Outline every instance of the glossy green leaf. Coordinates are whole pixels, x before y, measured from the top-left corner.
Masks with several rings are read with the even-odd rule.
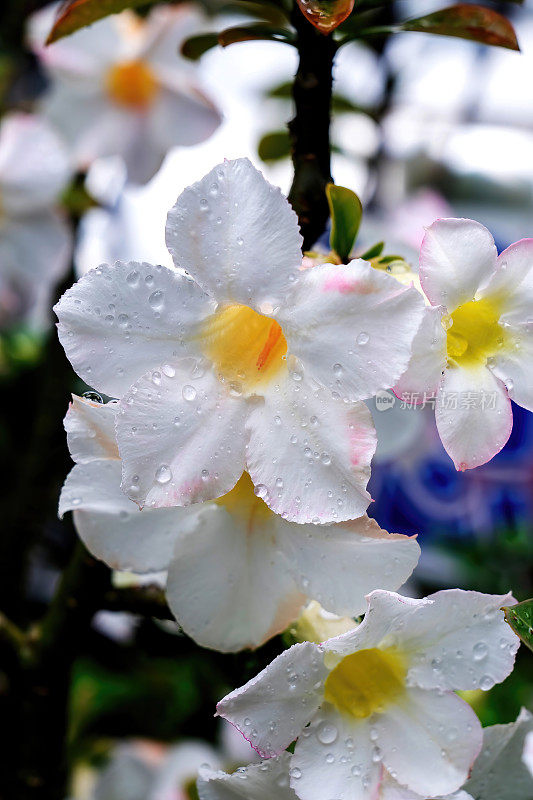
[[[458,37],[490,45],[499,46],[514,50],[519,50],[515,32],[511,23],[506,17],[491,9],[479,5],[459,4],[416,19],[409,20],[401,24],[401,29],[407,31],[416,31]]]
[[[193,36],[185,40],[181,47],[181,54],[190,60],[195,61],[199,59],[205,52],[219,45],[218,34],[214,33],[206,33]]]
[[[250,41],[261,40],[277,41],[291,43],[295,42],[295,36],[290,30],[282,28],[277,28],[259,23],[242,26],[238,26],[226,29],[218,35],[218,40],[219,44],[225,47],[235,43]]]
[[[65,0],[60,6],[57,12],[54,24],[48,36],[46,44],[50,44],[70,34],[107,16],[118,13],[124,10],[152,4],[159,0]]]
[[[385,242],[381,241],[372,246],[359,256],[359,258],[369,261],[380,256],[384,248]]]
[[[326,186],[326,191],[331,219],[330,248],[336,252],[343,263],[348,259],[355,241],[360,225],[362,217],[362,206],[358,195],[349,189],[331,183]]]
[[[258,145],[258,154],[261,159],[266,162],[280,159],[289,156],[290,152],[290,140],[288,130],[281,130],[267,133],[261,139]]]
[[[533,650],[533,599],[529,599],[513,606],[503,607],[505,618],[506,621],[527,647]]]

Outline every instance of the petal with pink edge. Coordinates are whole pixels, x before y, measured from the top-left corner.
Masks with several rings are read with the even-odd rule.
[[[439,387],[446,364],[446,333],[442,325],[443,308],[427,307],[419,329],[413,341],[412,354],[407,369],[402,375],[394,388],[395,394],[399,397],[405,397],[408,402],[422,401],[424,397],[429,398],[435,396]]]
[[[122,490],[141,506],[159,507],[188,505],[222,496],[233,487],[244,470],[246,401],[240,397],[233,397],[228,394],[211,369],[201,372],[195,359],[182,359],[145,375],[132,387],[129,394],[122,400],[116,426],[119,449],[123,464]]]
[[[381,389],[387,389],[394,385],[408,365],[413,339],[421,322],[424,309],[423,298],[414,288],[402,286],[398,281],[361,260],[355,260],[346,265],[325,264],[303,271],[287,304],[281,308],[277,316],[287,339],[289,352],[298,357],[309,375],[334,392],[352,400],[368,398]]]
[[[533,238],[527,238],[512,244],[501,253],[497,260],[496,270],[479,292],[479,297],[495,298],[501,311],[500,323],[506,323],[512,327],[531,329],[533,302]]]
[[[497,252],[492,235],[484,226],[474,220],[449,218],[437,220],[427,230],[422,243],[420,255],[420,277],[422,288],[432,305],[443,305],[450,313],[463,303],[473,300],[477,291],[488,279],[496,267]]]
[[[436,423],[438,432],[445,450],[452,459],[457,470],[471,469],[490,461],[505,445],[512,431],[513,419],[511,403],[504,384],[495,377],[490,370],[483,366],[476,369],[465,369],[455,366],[451,366],[446,369],[436,402]]]
[[[274,661],[246,684],[230,693],[217,704],[217,712],[239,729],[261,756],[268,758],[280,754],[301,732],[314,716],[323,697],[323,684],[328,673],[323,661],[323,652],[319,645],[305,642],[293,646],[279,655]]]
[[[273,511],[294,522],[329,522],[357,518],[365,512],[371,499],[366,489],[370,473],[370,463],[376,447],[376,437],[369,410],[363,403],[346,403],[332,397],[327,390],[314,386],[297,371],[291,372],[283,382],[268,389],[263,401],[252,406],[246,425],[249,437],[246,455],[247,468],[259,494]]]
[[[354,616],[363,613],[366,608],[365,595],[378,585],[390,589],[398,589],[410,575],[418,562],[420,549],[415,537],[387,533],[372,519],[365,515],[356,520],[331,526],[299,525],[279,520],[278,545],[287,556],[300,586],[310,598],[316,599],[327,610],[339,615]]]
[[[232,774],[228,774],[222,771],[215,771],[204,766],[200,766],[197,786],[200,800],[273,800],[274,796],[278,800],[297,800],[296,796],[289,784],[289,771],[291,756],[287,751],[278,756],[263,762],[242,767]]]

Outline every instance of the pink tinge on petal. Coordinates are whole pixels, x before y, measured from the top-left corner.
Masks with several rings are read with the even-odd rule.
[[[375,441],[373,437],[369,442],[368,426],[352,423],[349,430],[349,434],[351,449],[351,453],[350,460],[352,465],[356,467],[362,464],[363,466],[369,463],[375,451]],[[367,442],[366,446],[362,443]]]
[[[356,293],[359,294],[370,294],[375,291],[374,287],[359,279],[351,279],[347,276],[338,274],[340,275],[329,276],[324,282],[322,287],[324,292],[329,292],[336,291],[342,294]]]

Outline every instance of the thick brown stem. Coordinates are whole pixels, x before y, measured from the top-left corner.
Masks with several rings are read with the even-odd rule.
[[[304,249],[309,249],[325,230],[329,214],[325,190],[326,184],[332,181],[330,167],[330,116],[332,89],[332,71],[336,46],[331,36],[320,33],[303,15],[295,1],[291,19],[297,33],[297,45],[299,56],[299,64],[293,86],[293,95],[295,107],[295,116],[289,124],[294,170],[294,179],[289,195],[289,200],[298,216],[304,241]]]

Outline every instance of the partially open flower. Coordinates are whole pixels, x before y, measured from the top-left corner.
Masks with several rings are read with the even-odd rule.
[[[366,516],[349,523],[327,527],[289,523],[273,513],[255,492],[248,474],[244,472],[233,490],[215,501],[186,508],[144,509],[141,513],[120,489],[121,464],[113,433],[117,403],[103,405],[75,396],[65,420],[70,450],[76,465],[69,474],[61,494],[59,512],[73,511],[77,531],[90,551],[113,568],[141,573],[168,569],[166,593],[169,605],[185,632],[204,646],[228,652],[259,645],[294,621],[310,598],[318,599],[329,611],[353,616],[364,610],[364,594],[377,584],[395,589],[407,579],[418,561],[420,550],[415,538],[386,532]]]

